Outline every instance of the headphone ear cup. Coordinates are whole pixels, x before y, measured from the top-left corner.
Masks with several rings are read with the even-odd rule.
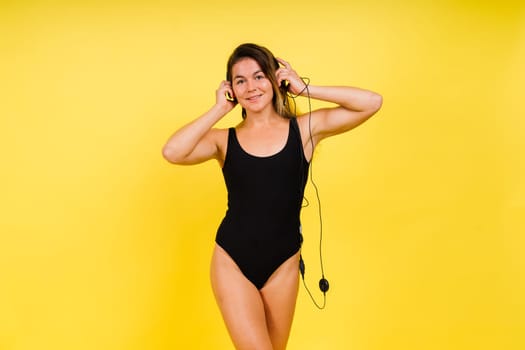
[[[228,92],[227,93],[226,91],[225,96],[228,101],[234,102],[237,102],[235,97],[234,97]]]

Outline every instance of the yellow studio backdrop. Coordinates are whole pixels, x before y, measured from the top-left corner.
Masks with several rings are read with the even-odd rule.
[[[519,1],[358,2],[329,0],[320,2],[279,2],[21,1],[0,3],[0,204],[0,350],[232,349],[231,344],[212,294],[209,281],[209,265],[215,232],[226,208],[226,194],[220,169],[214,161],[191,167],[172,166],[161,157],[161,147],[174,130],[205,112],[214,102],[216,88],[224,77],[227,56],[241,42],[255,42],[268,47],[314,84],[359,86],[382,93],[385,102],[379,113],[357,129],[321,143],[314,159],[314,177],[320,189],[324,229],[323,249],[325,272],[331,284],[325,311],[316,310],[302,286],[288,349],[420,350],[425,349],[525,349],[525,107],[525,6]],[[319,234],[315,196],[310,184],[306,194],[312,206],[303,210],[307,282],[320,301],[316,285],[319,278],[318,242]],[[239,107],[218,125],[225,128],[240,121]],[[306,112],[305,98],[298,105]],[[314,109],[325,105],[314,100]]]

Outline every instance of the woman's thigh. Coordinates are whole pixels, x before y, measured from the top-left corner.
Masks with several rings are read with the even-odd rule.
[[[272,349],[271,341],[268,332],[265,314],[265,308],[259,291],[242,273],[230,256],[220,247],[216,245],[213,253],[211,265],[211,278],[212,288],[218,305],[231,338],[237,349]]]
[[[273,274],[261,290],[262,297],[265,310],[266,320],[269,333],[274,350],[280,350],[285,349],[289,336],[292,324],[295,308],[299,285],[299,253],[297,253],[282,264]]]

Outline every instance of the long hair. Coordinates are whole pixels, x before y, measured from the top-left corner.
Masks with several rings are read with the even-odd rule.
[[[290,106],[285,89],[279,87],[275,73],[279,67],[279,63],[271,52],[266,48],[256,44],[250,43],[245,43],[237,47],[230,56],[227,63],[226,79],[231,82],[232,80],[232,68],[235,63],[244,58],[252,58],[257,62],[265,76],[269,79],[272,85],[273,95],[272,103],[276,112],[283,117],[287,118],[291,118],[295,116],[291,111]],[[246,118],[246,111],[243,107],[242,112],[243,119]]]

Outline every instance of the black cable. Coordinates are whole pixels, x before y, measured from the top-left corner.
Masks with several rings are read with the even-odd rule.
[[[300,255],[300,270],[302,278],[303,284],[311,299],[314,304],[317,308],[321,310],[325,308],[326,304],[326,293],[323,293],[323,303],[320,307],[311,293],[306,283],[304,278],[305,268],[304,262],[302,258],[302,255]]]
[[[308,98],[309,110],[309,127],[310,139],[312,151],[312,158],[310,162],[310,179],[313,186],[315,190],[318,203],[319,226],[320,232],[319,252],[320,258],[320,263],[322,275],[322,278],[324,278],[324,271],[322,255],[322,244],[323,232],[322,213],[320,197],[318,187],[314,180],[313,173],[313,151],[314,147],[311,126],[311,101],[309,92],[308,83],[305,87],[307,94]]]
[[[317,303],[310,291],[304,279],[305,265],[300,252],[300,262],[299,266],[304,286],[313,302],[318,309],[324,309],[326,305],[326,293],[329,288],[329,284],[324,275],[324,269],[322,255],[322,242],[323,234],[322,213],[320,197],[318,187],[313,178],[313,156],[314,148],[312,131],[311,126],[311,117],[312,111],[310,94],[309,89],[309,85],[310,81],[309,78],[305,78],[301,77],[301,79],[306,86],[295,96],[289,93],[288,96],[291,97],[294,104],[294,113],[297,117],[295,98],[301,95],[305,90],[307,94],[309,111],[308,112],[309,116],[308,121],[309,136],[311,147],[311,155],[309,172],[311,182],[315,190],[318,205],[319,225],[320,230],[319,249],[320,264],[322,277],[319,283],[319,287],[323,294],[323,302],[322,307]],[[309,202],[304,195],[303,191],[303,198],[308,202],[304,207],[308,206]],[[301,159],[303,159],[304,155],[301,155]],[[302,236],[302,229],[300,235]]]

